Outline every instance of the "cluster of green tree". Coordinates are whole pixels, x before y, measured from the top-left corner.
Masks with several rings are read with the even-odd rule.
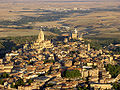
[[[25,16],[21,16],[23,17],[19,20],[17,21],[6,21],[8,20],[4,21],[0,21],[0,25],[16,25],[21,26],[19,25],[27,24],[29,22],[40,22],[53,21],[57,21],[61,19],[62,18],[66,17],[66,15],[56,14],[45,14],[45,15],[38,17]]]
[[[63,77],[70,78],[78,78],[82,75],[81,74],[79,70],[67,70],[63,72]]]
[[[23,79],[19,79],[15,82],[15,86],[12,82],[11,87],[12,88],[16,88],[17,90],[18,86],[24,86],[25,85],[25,81],[24,83]],[[31,85],[32,82],[33,84],[33,79],[29,79],[29,81],[28,79],[26,83],[29,85]]]
[[[56,39],[56,36],[52,35],[45,35],[45,38],[51,40],[49,39],[53,40],[51,39]]]
[[[4,80],[0,79],[0,84],[3,85],[4,85]]]
[[[18,89],[18,86],[24,86],[25,85],[25,81],[24,83],[23,79],[19,79],[15,82],[15,86],[12,82],[11,87],[11,88],[15,88]]]
[[[5,72],[0,74],[0,78],[8,78],[9,76],[9,74]]]
[[[28,79],[26,83],[28,83],[28,85],[32,85],[30,84],[33,83],[33,79],[29,79],[29,81]]]
[[[6,53],[10,52],[12,50],[16,50],[23,47],[23,45],[27,43],[31,43],[35,41],[36,41],[37,37],[37,35],[33,36],[26,36],[16,37],[12,37],[0,38],[0,58],[4,57]],[[48,35],[50,36],[44,36],[47,38],[52,39],[56,38],[52,35]]]
[[[120,90],[120,83],[113,83],[113,89],[116,90]]]
[[[92,11],[93,10],[88,10],[84,11],[80,10],[71,10],[66,12],[66,11],[59,12],[55,11],[45,10],[40,11],[42,10],[38,10],[36,11],[32,11],[33,12],[37,13],[38,12],[51,12],[47,14],[42,14],[41,16],[37,17],[25,16],[21,16],[22,18],[20,20],[16,21],[6,21],[8,20],[4,21],[0,21],[0,25],[20,25],[27,24],[29,22],[40,22],[53,21],[57,21],[61,19],[61,18],[70,17],[68,16],[74,13],[80,13],[81,14],[82,12],[82,15],[87,13],[91,13]],[[23,11],[26,12],[27,12],[27,11]],[[29,12],[32,12],[30,11],[28,11]]]
[[[61,30],[55,27],[53,28],[44,27],[43,29],[44,31],[48,31],[53,33],[61,35],[60,34],[63,32],[59,31]]]
[[[5,28],[18,29],[33,29],[33,26],[27,26],[15,27],[10,27],[4,26],[0,26],[0,28]]]
[[[4,81],[3,78],[8,78],[9,76],[9,74],[5,72],[3,73],[1,73],[0,76],[0,84],[3,85],[4,85]]]
[[[119,12],[120,11],[119,6],[118,8],[110,9],[97,8],[92,8],[92,10],[99,11],[110,11]]]
[[[104,39],[94,38],[90,38],[90,40],[86,39],[85,41],[85,45],[86,44],[90,43],[91,44],[91,48],[97,49],[101,49],[105,46],[107,46],[111,44],[114,40],[108,39]]]
[[[51,83],[50,83],[48,84],[46,84],[45,87],[51,87],[55,85]]]
[[[77,50],[78,51],[70,51],[70,54],[79,54],[81,53]]]
[[[99,50],[100,49],[104,49],[102,48],[109,50],[109,48],[105,46],[109,46],[111,44],[119,44],[120,43],[120,39],[116,39],[110,38],[112,39],[106,38],[88,38],[90,39],[86,38],[85,40],[85,44],[91,43],[89,44],[91,44],[91,48],[98,49]],[[114,54],[115,53],[119,53],[120,51],[120,49],[116,48],[112,50]],[[107,48],[104,48],[105,47]]]
[[[25,36],[21,37],[10,37],[4,38],[0,38],[0,56],[1,58],[4,57],[4,56],[6,53],[12,51],[10,50],[15,50],[20,48],[24,45],[22,44],[29,43],[30,43],[36,40],[37,38],[37,36]]]
[[[57,28],[50,28],[49,31],[53,33],[60,34],[61,34],[61,31]]]
[[[46,63],[55,63],[55,60],[43,60],[45,64]]]
[[[76,88],[79,90],[90,90],[86,87],[84,86],[80,86]]]
[[[28,62],[28,65],[34,65],[34,61],[30,61],[32,62]]]
[[[117,74],[120,74],[120,65],[113,65],[109,64],[105,66],[106,70],[109,71],[113,78],[115,78],[119,75]]]

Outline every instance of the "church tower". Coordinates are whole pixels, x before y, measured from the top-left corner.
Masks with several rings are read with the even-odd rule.
[[[41,29],[40,32],[38,36],[38,40],[37,38],[36,42],[34,42],[34,43],[31,47],[32,49],[36,49],[38,52],[39,54],[41,51],[42,50],[45,48],[52,48],[53,46],[53,45],[50,40],[45,40],[44,37],[45,39],[44,34],[44,33]]]
[[[72,32],[72,39],[78,39],[78,33],[76,29],[75,29],[73,34]]]
[[[87,45],[87,50],[90,51],[90,44]]]
[[[40,42],[44,41],[44,33],[41,29],[40,32],[38,36],[38,41]]]
[[[74,30],[75,34],[79,34],[78,33],[77,29]]]

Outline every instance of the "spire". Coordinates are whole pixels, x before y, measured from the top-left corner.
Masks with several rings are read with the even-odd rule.
[[[41,29],[40,32],[38,36],[38,41],[40,42],[44,41],[44,33]]]
[[[89,52],[90,50],[90,44],[88,44],[87,49]]]
[[[78,33],[76,27],[75,30],[75,34],[77,34]]]

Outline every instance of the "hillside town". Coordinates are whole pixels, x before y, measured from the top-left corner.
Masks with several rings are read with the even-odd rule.
[[[112,83],[117,82],[118,82],[120,78],[120,74],[118,74],[114,79],[112,76],[105,66],[109,64],[113,65],[117,65],[119,62],[120,55],[112,55],[108,54],[109,52],[110,51],[100,49],[95,51],[92,47],[91,49],[91,44],[89,43],[86,44],[83,37],[81,33],[80,37],[77,31],[77,30],[69,34],[63,34],[61,37],[65,39],[61,41],[57,40],[56,41],[46,40],[44,33],[41,29],[40,32],[38,36],[38,39],[33,43],[32,44],[28,43],[23,46],[23,48],[21,48],[16,51],[11,51],[11,53],[7,53],[5,57],[6,58],[0,59],[0,85],[0,90],[111,90],[113,87]],[[80,89],[80,88],[84,88],[85,89]]]

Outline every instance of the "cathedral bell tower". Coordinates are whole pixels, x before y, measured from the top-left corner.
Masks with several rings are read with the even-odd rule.
[[[38,36],[38,42],[40,42],[44,41],[44,34],[42,30],[40,30],[40,32]]]

